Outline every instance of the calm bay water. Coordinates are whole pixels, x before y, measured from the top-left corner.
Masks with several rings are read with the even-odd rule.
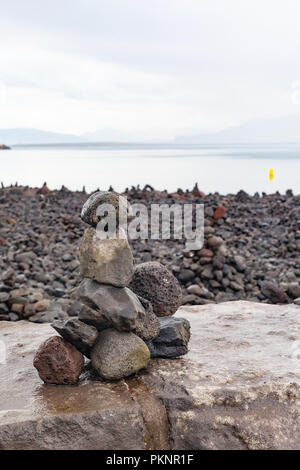
[[[51,189],[59,188],[63,185],[73,190],[81,190],[84,184],[88,192],[97,188],[107,189],[111,184],[116,191],[123,191],[126,187],[149,184],[158,189],[174,191],[179,187],[183,189],[190,188],[198,181],[199,188],[207,193],[217,191],[222,194],[235,193],[241,189],[251,194],[257,191],[269,193],[277,191],[284,192],[291,188],[295,194],[300,194],[300,144],[214,145],[139,144],[82,144],[66,145],[15,146],[11,151],[0,151],[1,167],[0,180],[6,185],[17,182],[19,184],[40,187],[45,180]],[[269,168],[275,168],[275,181],[269,182]]]

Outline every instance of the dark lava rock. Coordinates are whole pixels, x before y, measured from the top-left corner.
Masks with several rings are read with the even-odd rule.
[[[174,314],[181,304],[182,297],[182,293],[180,285],[178,281],[168,269],[158,262],[148,262],[137,265],[134,274],[133,278],[130,284],[130,288],[138,295],[151,302],[154,313],[158,316],[169,316]]]
[[[98,338],[91,352],[91,357],[92,365],[99,375],[105,379],[112,380],[118,380],[133,374],[146,367],[150,358],[150,352],[145,342],[133,333],[124,332],[120,332],[113,329],[106,329],[99,333]]]
[[[37,370],[41,379],[46,383],[59,384],[57,385],[76,384],[84,367],[84,356],[75,347],[59,336],[51,337],[41,344],[34,358],[33,365]]]
[[[152,306],[150,302],[142,297],[138,297],[146,312],[145,317],[143,320],[138,321],[137,327],[135,333],[144,340],[149,340],[154,338],[159,335],[160,328],[160,324],[159,320],[155,314],[154,314]]]
[[[90,357],[90,351],[98,336],[98,332],[96,328],[90,325],[88,325],[77,319],[73,318],[72,319],[60,320],[55,320],[51,325],[61,336],[74,346],[87,357]]]
[[[94,326],[100,330],[109,326],[113,327],[120,331],[131,331],[136,329],[138,325],[138,321],[143,321],[145,318],[145,310],[143,306],[135,293],[128,288],[120,288],[108,285],[98,283],[90,279],[84,279],[76,290],[76,294],[79,300],[89,308],[79,312],[79,319]]]
[[[195,278],[195,274],[192,270],[188,269],[183,269],[180,273],[178,277],[179,280],[185,283],[191,281]]]
[[[160,324],[160,332],[158,336],[152,340],[146,342],[152,358],[158,357],[167,358],[172,358],[184,355],[188,352],[188,344],[190,337],[190,322],[184,318],[168,317],[166,318],[159,318]]]
[[[261,291],[265,297],[271,301],[273,303],[286,303],[288,299],[284,291],[281,290],[275,282],[271,281],[263,281],[261,284]]]

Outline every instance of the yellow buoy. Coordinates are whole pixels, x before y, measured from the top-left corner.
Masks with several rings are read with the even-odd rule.
[[[274,169],[271,168],[269,171],[269,177],[270,181],[273,181],[274,179]]]

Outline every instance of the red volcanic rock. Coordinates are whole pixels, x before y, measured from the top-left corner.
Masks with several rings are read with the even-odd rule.
[[[217,207],[217,208],[214,213],[214,219],[217,220],[218,220],[224,217],[227,212],[227,210],[224,206],[221,206]]]
[[[60,384],[64,385],[69,384],[75,384],[78,380],[84,365],[84,356],[75,347],[59,336],[51,337],[41,344],[35,355],[33,363],[38,372],[40,377],[45,383]]]

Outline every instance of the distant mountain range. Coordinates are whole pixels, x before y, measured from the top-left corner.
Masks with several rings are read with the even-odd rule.
[[[300,115],[293,115],[271,119],[262,119],[250,121],[241,125],[224,129],[218,132],[186,136],[180,136],[175,139],[175,143],[192,144],[205,144],[209,143],[213,144],[232,143],[257,143],[280,142],[300,142]]]
[[[12,146],[10,145],[49,144],[76,143],[84,142],[86,140],[76,135],[68,134],[63,134],[35,129],[23,128],[17,128],[15,129],[0,129],[0,143]]]
[[[300,115],[292,115],[283,117],[271,119],[261,119],[250,121],[241,125],[227,128],[218,132],[192,135],[179,136],[171,143],[186,144],[210,144],[237,143],[300,142]],[[131,142],[148,141],[142,136],[111,129],[104,129],[94,132],[86,133],[80,136],[71,134],[64,134],[35,129],[23,128],[17,128],[15,129],[0,129],[0,144],[5,144],[9,146],[20,145],[43,144],[70,144],[90,142]]]

